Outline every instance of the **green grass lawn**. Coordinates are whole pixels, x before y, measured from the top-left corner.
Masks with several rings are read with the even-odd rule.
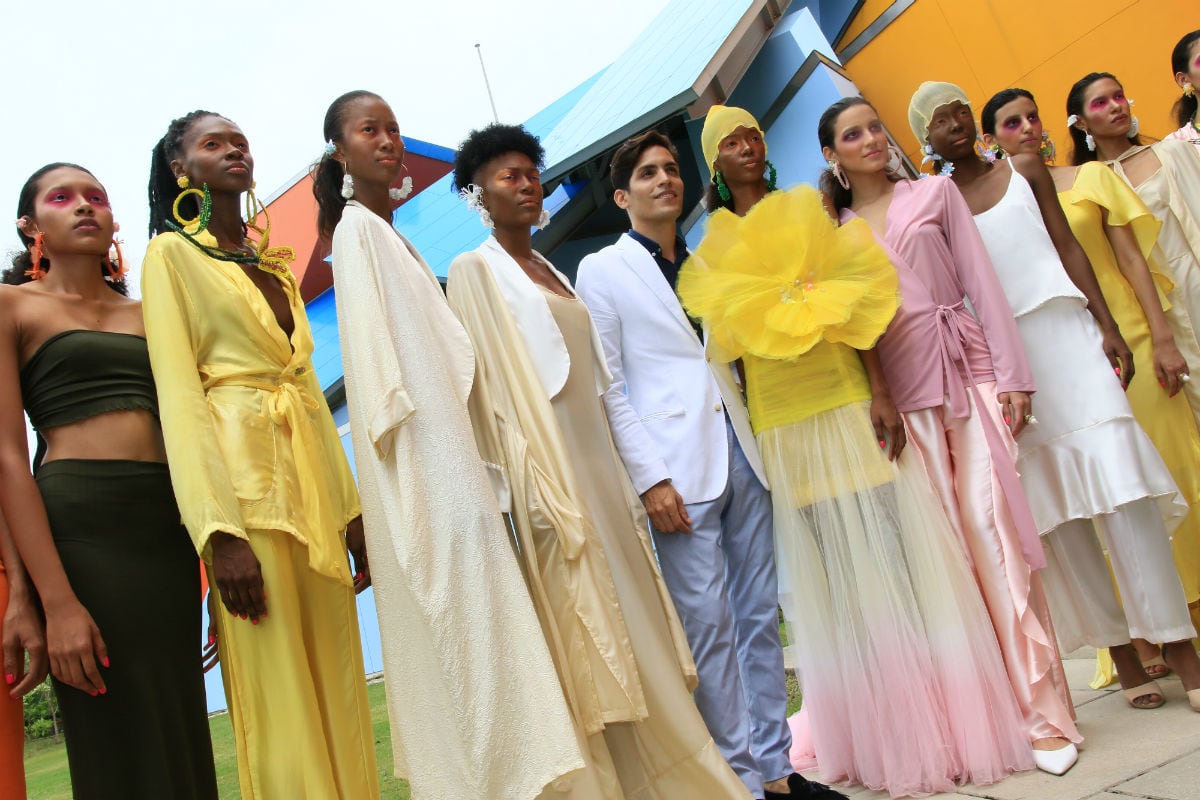
[[[26,743],[25,767],[29,800],[72,800],[71,787],[64,744],[48,738]],[[368,689],[382,800],[409,800],[410,796],[406,782],[392,776],[392,752],[384,687],[382,683],[373,683]],[[221,800],[240,800],[234,743],[230,718],[226,713],[209,718],[219,792]],[[788,674],[788,715],[794,713],[800,706],[800,692],[795,677]],[[781,634],[785,644],[787,639],[781,625]]]
[[[25,765],[28,797],[32,800],[71,800],[72,794],[64,743],[43,739],[26,744]],[[392,776],[392,755],[387,712],[383,683],[375,683],[368,687],[373,731],[383,800],[410,800],[407,783]],[[234,744],[231,723],[227,713],[210,718],[210,726],[219,791],[221,800],[240,800]]]

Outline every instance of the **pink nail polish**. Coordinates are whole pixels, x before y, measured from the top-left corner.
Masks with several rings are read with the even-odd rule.
[[[216,643],[217,639],[218,638],[214,635],[210,635],[208,638],[208,645],[212,645]]]
[[[879,440],[878,444],[880,448],[885,448],[886,444],[884,440]]]
[[[102,658],[101,662],[103,666],[107,668],[110,667],[110,663],[109,658],[106,656]]]
[[[252,624],[256,626],[259,624],[259,620],[256,618],[252,619],[251,620]]]
[[[9,673],[5,675],[6,684],[13,685],[15,682],[15,677],[13,674]]]
[[[1114,373],[1119,376],[1121,372],[1119,367],[1115,367],[1114,369]]]
[[[1012,422],[1011,421],[1009,417],[1004,417],[1004,421],[1006,424],[1010,424]]]
[[[99,690],[99,692],[101,695],[105,695],[107,691],[106,688],[103,688]]]
[[[98,692],[93,691],[89,692],[89,693],[91,697],[96,697],[98,696]]]

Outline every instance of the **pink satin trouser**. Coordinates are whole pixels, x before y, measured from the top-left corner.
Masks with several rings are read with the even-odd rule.
[[[971,416],[953,419],[947,406],[904,413],[909,445],[902,457],[920,457],[953,526],[958,531],[996,633],[1005,665],[1031,740],[1049,737],[1064,737],[1074,742],[1082,741],[1074,722],[1074,713],[1041,581],[1024,559],[1012,514],[999,487],[993,458],[1016,459],[1016,445],[1002,419],[993,381],[977,385],[986,407],[977,410],[974,398],[970,397]],[[982,425],[998,425],[1009,452],[992,453]]]

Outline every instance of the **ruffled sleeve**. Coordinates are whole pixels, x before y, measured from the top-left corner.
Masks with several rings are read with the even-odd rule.
[[[1157,251],[1157,241],[1162,225],[1133,189],[1110,169],[1099,162],[1090,162],[1081,166],[1076,175],[1070,198],[1071,203],[1092,202],[1106,212],[1108,225],[1119,227],[1129,226],[1148,265],[1162,300],[1176,287],[1164,267],[1162,254]]]
[[[710,331],[710,353],[725,362],[747,354],[768,359],[791,359],[805,353],[821,341],[844,344],[857,349],[869,349],[884,332],[900,304],[897,272],[863,220],[854,220],[838,228],[826,212],[819,193],[810,185],[772,194],[762,199],[743,219],[723,209],[712,216],[705,238],[681,271],[676,290],[689,313],[704,320]]]

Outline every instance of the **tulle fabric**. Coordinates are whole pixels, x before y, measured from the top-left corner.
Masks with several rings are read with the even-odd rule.
[[[803,720],[797,720],[793,762],[799,768],[811,767],[813,754],[825,780],[857,783],[902,797],[951,791],[957,783],[987,784],[1034,765],[1024,723],[1010,688],[994,634],[965,557],[919,463],[911,453],[890,464],[875,441],[867,401],[858,401],[758,435],[773,490],[780,597],[800,673],[811,737],[804,736]],[[890,473],[890,481],[878,482],[880,470]],[[827,489],[823,496],[812,495],[814,485]],[[814,752],[805,754],[805,742],[811,742]]]
[[[791,190],[771,193],[757,203],[743,218],[723,209],[711,215],[705,237],[679,275],[677,291],[686,309],[709,325],[712,354],[726,362],[747,354],[783,360],[804,354],[822,340],[866,350],[872,347],[894,315],[900,303],[897,272],[863,220],[854,220],[838,228],[826,210],[819,191],[803,184]]]

